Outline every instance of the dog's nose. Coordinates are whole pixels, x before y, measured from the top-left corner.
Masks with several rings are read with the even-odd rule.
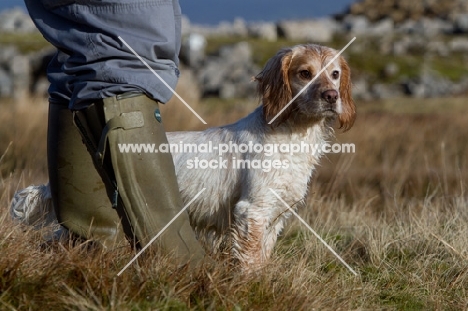
[[[326,90],[328,91],[324,91],[321,95],[324,100],[331,104],[333,104],[337,102],[339,96],[337,91],[333,90]]]

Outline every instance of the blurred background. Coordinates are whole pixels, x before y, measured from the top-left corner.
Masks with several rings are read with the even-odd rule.
[[[468,2],[462,0],[405,2],[401,0],[374,1],[370,0],[356,1],[346,0],[334,1],[332,6],[327,3],[296,0],[288,1],[253,1],[247,5],[240,2],[207,0],[194,2],[182,0],[184,37],[181,59],[188,75],[194,75],[201,97],[240,98],[253,96],[254,85],[248,81],[279,48],[299,43],[312,42],[324,44],[340,49],[353,35],[359,39],[345,53],[353,69],[354,95],[357,100],[383,99],[399,97],[430,98],[465,95],[468,89],[467,53],[468,49]],[[24,4],[18,0],[3,0],[0,4],[0,97],[20,97],[26,94],[45,95],[47,88],[44,69],[54,51],[37,31],[26,13]]]

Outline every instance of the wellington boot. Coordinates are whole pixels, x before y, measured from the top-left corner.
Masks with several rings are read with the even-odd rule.
[[[73,123],[72,112],[64,105],[55,104],[51,103],[49,107],[48,141],[48,162],[51,193],[54,207],[59,222],[77,236],[98,241],[106,247],[112,247],[115,243],[126,241],[122,230],[120,220],[116,212],[111,206],[105,187],[82,140],[80,133]]]
[[[127,215],[135,240],[142,246],[146,245],[156,235],[180,212],[183,206],[178,187],[172,156],[168,153],[124,152],[118,148],[126,144],[140,145],[147,144],[157,146],[168,143],[161,120],[158,103],[141,94],[129,93],[103,100],[103,106],[106,125],[101,140],[98,154],[105,159],[108,155],[103,155],[104,150],[110,153],[111,160],[119,196],[122,203],[117,205],[117,210],[124,208],[124,213],[119,211],[119,215]],[[204,251],[197,240],[189,222],[188,212],[182,212],[157,240],[155,245],[159,245],[167,252],[171,252],[185,263],[189,262],[192,266],[197,264],[204,258]],[[107,140],[108,148],[103,147],[103,140]]]

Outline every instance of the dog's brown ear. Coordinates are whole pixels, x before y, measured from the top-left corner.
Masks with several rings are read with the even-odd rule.
[[[352,98],[352,94],[351,87],[352,89],[351,78],[351,73],[350,68],[345,59],[340,56],[340,66],[342,71],[340,81],[340,95],[342,106],[342,111],[339,117],[340,127],[345,131],[349,130],[353,126],[356,116],[356,107],[354,102]]]
[[[289,117],[291,111],[290,106],[280,114],[281,110],[289,103],[292,98],[292,93],[288,74],[290,65],[292,58],[292,49],[282,49],[273,57],[267,62],[264,68],[254,79],[258,81],[257,90],[262,101],[263,107],[263,112],[266,122],[269,122],[278,115],[272,124],[276,126],[282,123]]]

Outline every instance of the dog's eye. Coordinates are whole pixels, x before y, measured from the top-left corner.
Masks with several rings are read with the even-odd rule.
[[[302,77],[306,79],[310,79],[311,77],[312,76],[310,71],[306,70],[301,70],[303,71],[300,71],[301,78]]]
[[[339,71],[336,70],[332,72],[332,78],[334,79],[338,79],[340,75]]]

